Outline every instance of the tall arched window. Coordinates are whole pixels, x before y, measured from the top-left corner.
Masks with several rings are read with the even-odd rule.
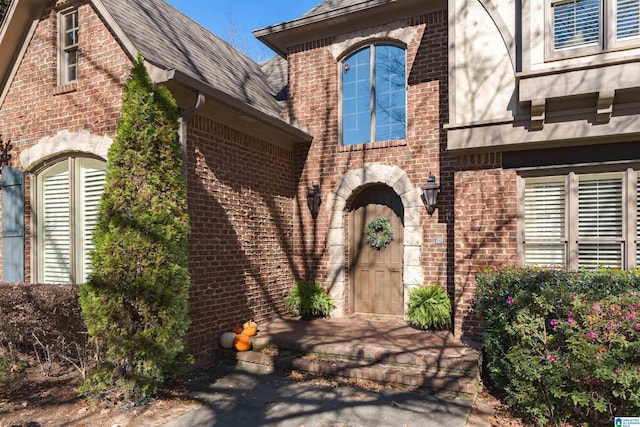
[[[361,49],[344,59],[341,64],[341,132],[343,145],[351,145],[371,142],[404,139],[406,135],[406,56],[405,49],[393,45],[373,44]]]
[[[89,158],[71,157],[42,170],[36,177],[37,185],[36,199],[37,203],[37,231],[36,235],[37,245],[37,281],[41,283],[84,283],[90,272],[90,261],[89,254],[93,247],[93,233],[95,228],[100,198],[103,190],[106,165],[103,161]]]

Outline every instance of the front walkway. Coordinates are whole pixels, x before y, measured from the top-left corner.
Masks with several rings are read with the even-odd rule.
[[[202,403],[202,407],[170,423],[168,427],[219,426],[322,426],[326,427],[367,426],[464,427],[484,424],[467,424],[475,395],[464,390],[474,390],[478,364],[478,352],[462,343],[449,332],[430,332],[413,329],[400,318],[381,319],[352,317],[305,321],[289,318],[259,324],[257,336],[252,337],[255,350],[246,352],[221,351],[222,359],[233,364],[220,364],[187,384],[193,398]],[[377,390],[355,387],[360,379],[383,380]],[[330,376],[288,374],[290,369],[358,379],[341,382]],[[447,392],[452,385],[462,387],[463,393]],[[401,387],[399,383],[426,387]]]
[[[312,426],[327,427],[465,427],[473,402],[473,398],[447,395],[438,395],[423,391],[412,391],[390,388],[373,391],[335,383],[327,380],[297,380],[283,374],[268,371],[239,369],[226,365],[221,365],[206,372],[186,384],[192,398],[203,405],[189,413],[168,423],[164,427],[230,427],[249,426],[258,427],[267,426],[290,427]]]

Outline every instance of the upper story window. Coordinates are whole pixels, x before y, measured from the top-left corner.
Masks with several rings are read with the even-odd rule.
[[[597,53],[604,51],[640,45],[640,0],[548,0],[550,4],[550,14],[548,18],[550,26],[550,35],[552,42],[547,44],[547,55],[549,59],[560,59]]]
[[[78,75],[78,37],[79,33],[78,14],[78,10],[64,11],[59,16],[59,52],[60,60],[59,79],[60,85],[65,85],[77,81]]]
[[[41,283],[85,283],[91,270],[90,253],[93,248],[93,233],[95,229],[100,199],[104,186],[106,163],[96,159],[70,157],[44,170],[37,175],[36,209],[37,227],[36,237],[37,281]]]
[[[370,142],[402,139],[406,138],[406,58],[405,49],[396,46],[379,44],[366,46],[344,59],[341,64],[341,132],[343,145],[361,144]]]

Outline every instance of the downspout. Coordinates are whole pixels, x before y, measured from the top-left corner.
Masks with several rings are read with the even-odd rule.
[[[206,98],[199,90],[197,93],[197,98],[194,104],[189,107],[184,109],[180,112],[180,116],[178,120],[178,134],[182,152],[182,161],[185,166],[184,171],[184,177],[186,183],[187,159],[186,155],[187,135],[187,119],[193,114],[199,110],[205,103]]]

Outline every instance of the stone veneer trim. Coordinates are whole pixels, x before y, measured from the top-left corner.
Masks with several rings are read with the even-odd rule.
[[[19,158],[21,164],[25,171],[30,171],[36,166],[49,159],[65,153],[89,153],[100,157],[105,160],[107,159],[107,154],[113,140],[106,136],[100,136],[94,135],[87,131],[73,132],[62,130],[57,133],[53,136],[43,138],[34,145],[20,153]]]
[[[330,287],[330,293],[336,302],[335,316],[342,317],[347,314],[344,306],[345,296],[345,272],[347,268],[345,264],[345,249],[344,214],[348,207],[347,202],[356,191],[363,186],[374,184],[385,184],[392,188],[401,198],[405,210],[404,217],[403,284],[405,304],[410,289],[423,283],[424,277],[423,270],[420,262],[422,246],[422,239],[414,236],[422,236],[422,228],[420,222],[422,215],[425,210],[422,202],[420,189],[412,185],[408,176],[401,168],[377,163],[365,164],[363,168],[346,172],[335,188],[327,205],[330,213],[330,230],[328,243],[329,257],[327,272],[327,276]]]

